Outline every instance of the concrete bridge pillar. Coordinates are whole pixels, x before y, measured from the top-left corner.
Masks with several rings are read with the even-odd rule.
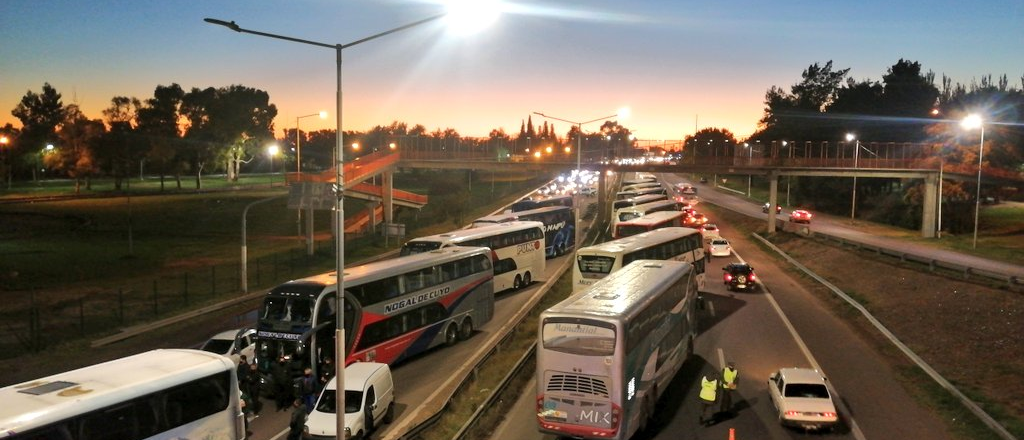
[[[774,208],[778,203],[778,197],[777,193],[778,187],[778,176],[775,171],[771,171],[768,173],[769,187],[769,199],[768,220],[767,231],[770,235],[776,231],[776,211]]]
[[[924,195],[922,203],[922,214],[921,233],[923,238],[934,238],[936,235],[938,186],[939,180],[937,175],[929,174],[924,180]]]
[[[392,169],[387,171],[383,172],[382,177],[383,217],[384,224],[386,229],[388,224],[393,223],[393,212],[394,208],[393,197],[393,180],[394,170]]]
[[[607,208],[606,207],[608,203],[608,192],[606,187],[607,181],[606,176],[606,172],[602,170],[598,174],[598,217],[603,216],[608,219],[610,214],[606,212]]]

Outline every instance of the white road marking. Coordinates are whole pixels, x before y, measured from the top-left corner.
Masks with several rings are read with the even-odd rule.
[[[790,321],[776,301],[765,284],[761,281],[761,287],[766,297],[790,333],[792,337],[812,367],[826,377],[827,375],[817,362],[804,342],[795,329]],[[844,414],[849,423],[850,430],[854,437],[859,440],[866,440],[866,438],[853,418],[851,413],[844,403],[837,398],[834,402]],[[838,394],[831,385],[831,381],[826,384],[830,389],[833,395],[838,396]],[[742,263],[746,263],[739,254],[734,252],[736,256]],[[721,349],[718,354],[721,356]]]
[[[717,349],[719,368],[721,370],[723,370],[726,366],[724,354],[723,350],[720,348]]]

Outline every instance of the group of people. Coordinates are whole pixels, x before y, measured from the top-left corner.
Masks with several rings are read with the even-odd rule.
[[[701,382],[701,388],[699,394],[699,399],[702,405],[702,409],[699,418],[699,423],[704,424],[709,424],[714,421],[714,416],[719,412],[724,413],[730,413],[732,410],[732,395],[736,390],[738,382],[739,374],[734,362],[730,361],[722,370],[721,374],[713,373],[703,376]],[[720,404],[718,412],[712,410],[716,403]],[[710,409],[712,412],[712,417],[706,420],[705,418]]]
[[[294,365],[283,356],[270,365],[270,384],[278,412],[287,409],[292,410],[289,426],[288,440],[298,440],[301,436],[307,415],[313,410],[317,396],[334,374],[334,367],[330,357],[323,360],[320,377],[313,377],[311,368],[303,368],[301,377],[293,378],[292,368]],[[249,363],[246,356],[242,355],[237,366],[238,381],[243,400],[242,405],[245,413],[247,435],[249,420],[257,418],[262,407],[260,396],[262,381],[256,363]]]

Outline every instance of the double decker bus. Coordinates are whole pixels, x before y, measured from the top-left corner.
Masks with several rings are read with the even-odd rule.
[[[657,200],[659,201],[650,202],[638,205],[624,207],[614,211],[614,215],[611,224],[611,230],[614,231],[620,222],[627,221],[644,216],[653,212],[672,211],[683,211],[684,204],[671,200]]]
[[[685,213],[680,211],[661,211],[650,213],[638,218],[618,223],[612,233],[613,238],[617,239],[635,235],[657,229],[669,227],[682,227],[684,222],[684,218]]]
[[[684,262],[637,260],[585,290],[574,294],[543,312],[540,318],[536,359],[536,411],[539,430],[544,433],[583,439],[627,439],[644,428],[655,412],[656,404],[691,353],[698,330],[696,313],[698,293],[693,265]]]
[[[644,204],[668,199],[665,195],[650,194],[652,195],[647,195],[617,200],[613,201],[612,208],[612,219],[614,219],[614,213],[620,209]]]
[[[565,206],[570,208],[574,208],[574,199],[572,195],[562,195],[558,196],[553,196],[537,199],[524,199],[513,203],[510,207],[511,212],[518,212],[531,210],[544,207],[555,206]]]
[[[511,289],[519,289],[530,285],[536,276],[543,275],[546,267],[545,253],[543,249],[545,236],[543,223],[532,221],[514,221],[474,228],[458,230],[432,236],[416,238],[404,244],[401,250],[401,256],[410,255],[443,248],[448,246],[487,247],[491,249],[494,272],[494,291],[499,292]]]
[[[257,326],[257,360],[262,373],[270,372],[271,362],[284,358],[293,373],[306,367],[313,368],[315,378],[325,358],[344,359],[345,365],[358,361],[369,361],[393,364],[441,344],[452,345],[471,336],[475,327],[483,325],[492,319],[494,310],[493,274],[489,248],[446,247],[437,250],[345,268],[344,294],[345,355],[337,356],[334,349],[337,308],[337,282],[336,271],[284,283],[269,291],[259,311]]]
[[[13,440],[63,439],[108,439],[129,440],[185,438],[242,440],[246,437],[235,363],[225,356],[200,350],[180,349],[158,349],[6,387],[0,389],[0,437]]]
[[[703,291],[705,284],[706,253],[700,231],[690,228],[668,227],[579,249],[576,253],[576,263],[573,269],[573,292],[582,290],[632,262],[642,259],[685,261],[694,265],[698,288]]]
[[[553,258],[575,249],[576,232],[576,218],[574,209],[564,206],[552,206],[517,212],[500,214],[482,217],[473,222],[473,227],[485,226],[498,223],[513,221],[538,221],[544,224],[545,242],[545,254],[547,258]]]

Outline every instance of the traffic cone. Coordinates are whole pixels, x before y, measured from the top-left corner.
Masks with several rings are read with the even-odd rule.
[[[730,428],[729,431],[729,440],[735,440],[735,430],[734,428]]]

